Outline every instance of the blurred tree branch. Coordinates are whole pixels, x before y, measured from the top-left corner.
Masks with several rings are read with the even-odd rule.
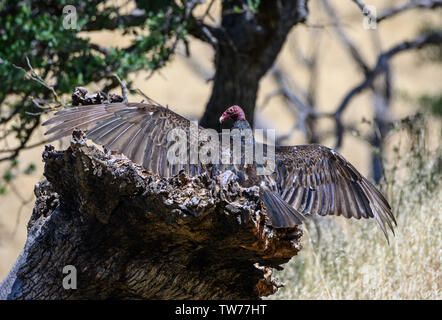
[[[391,17],[401,13],[408,10],[417,8],[432,9],[438,8],[442,7],[442,0],[414,0],[403,5],[386,9],[378,16],[377,16],[376,20],[378,23],[383,21]]]
[[[263,108],[273,96],[282,95],[288,103],[289,110],[294,110],[298,119],[288,133],[278,138],[278,144],[290,138],[297,128],[304,133],[309,143],[315,143],[319,141],[318,136],[325,137],[321,134],[313,135],[308,128],[308,123],[322,117],[330,118],[335,121],[335,148],[339,149],[342,145],[345,132],[350,128],[342,122],[342,115],[353,99],[369,88],[373,96],[373,107],[375,115],[375,129],[372,136],[369,140],[373,147],[372,159],[374,180],[378,183],[383,174],[380,154],[384,139],[391,127],[388,111],[392,93],[391,82],[392,72],[389,61],[392,57],[401,52],[411,50],[442,43],[439,32],[425,33],[410,41],[405,41],[383,52],[379,41],[378,30],[372,30],[374,43],[379,51],[374,67],[370,67],[357,47],[346,33],[338,16],[328,0],[322,0],[321,4],[330,20],[330,24],[340,41],[347,50],[359,69],[363,72],[364,78],[360,83],[349,90],[332,113],[318,112],[315,105],[310,102],[303,88],[288,82],[288,78],[282,68],[278,66],[272,69],[272,74],[279,88],[264,98]],[[413,2],[413,6],[409,5],[406,9],[417,7],[435,8],[439,6],[437,1],[431,4],[427,1]],[[365,5],[363,1],[354,1],[365,14],[370,15],[368,11],[364,9]],[[309,60],[303,57],[299,60],[309,69]],[[313,79],[314,69],[309,71]],[[382,76],[382,81],[377,80]],[[391,12],[395,10],[385,10]]]
[[[435,44],[442,43],[442,31],[428,34],[422,34],[412,40],[402,42],[383,52],[378,56],[376,64],[373,68],[367,68],[366,76],[363,81],[349,90],[337,107],[334,112],[330,113],[318,111],[306,102],[301,100],[294,92],[288,84],[285,73],[278,67],[272,68],[272,74],[278,84],[279,89],[265,98],[262,108],[268,103],[270,98],[279,95],[284,96],[297,111],[298,120],[292,129],[299,128],[305,135],[307,132],[305,124],[306,119],[310,117],[317,118],[325,117],[334,119],[336,125],[335,134],[336,137],[335,148],[338,149],[342,146],[343,138],[345,131],[345,127],[342,120],[342,114],[349,106],[351,101],[358,95],[364,91],[372,87],[374,80],[382,74],[387,74],[386,80],[387,82],[387,90],[389,90],[390,73],[389,60],[399,53],[410,50],[423,48],[423,47]],[[279,138],[279,142],[290,137],[289,134]],[[387,97],[391,94],[387,92]]]

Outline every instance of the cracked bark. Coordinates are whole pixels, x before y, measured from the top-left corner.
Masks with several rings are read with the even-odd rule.
[[[129,160],[108,154],[86,144],[81,132],[75,131],[69,149],[56,152],[52,146],[47,145],[43,154],[46,179],[35,186],[37,200],[28,227],[28,239],[22,252],[9,274],[0,286],[0,298],[5,299],[255,299],[275,293],[280,285],[271,275],[271,269],[289,261],[300,249],[301,230],[297,228],[275,230],[265,224],[267,216],[258,196],[258,187],[242,188],[234,180],[226,181],[206,174],[191,178],[183,174],[169,179],[153,176]],[[64,289],[62,283],[65,276],[62,271],[65,265],[73,265],[77,271],[77,289]]]

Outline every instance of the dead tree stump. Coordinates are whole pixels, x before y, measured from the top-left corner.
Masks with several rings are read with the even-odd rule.
[[[301,228],[274,229],[266,224],[267,218],[265,208],[259,199],[259,187],[243,188],[236,182],[220,176],[211,177],[208,173],[191,178],[183,173],[171,178],[163,178],[152,175],[141,167],[120,156],[106,154],[95,147],[87,145],[83,133],[75,130],[69,149],[57,152],[48,144],[43,154],[45,180],[35,186],[36,203],[28,227],[28,238],[23,250],[9,274],[0,285],[0,299],[255,299],[275,293],[281,285],[272,275],[272,270],[289,261],[301,248],[300,240],[302,233]],[[76,272],[76,289],[66,288],[63,283],[67,276],[62,270],[67,266]]]

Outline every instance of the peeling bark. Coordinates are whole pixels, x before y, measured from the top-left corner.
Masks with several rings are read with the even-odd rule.
[[[281,285],[272,275],[272,267],[279,268],[300,250],[301,228],[275,230],[266,225],[266,211],[259,199],[258,187],[243,188],[232,180],[224,181],[218,177],[211,177],[207,174],[191,178],[183,174],[167,179],[152,175],[125,158],[103,153],[95,147],[86,145],[82,132],[75,131],[69,149],[56,152],[52,146],[47,145],[43,154],[45,180],[36,185],[35,192],[37,198],[31,219],[28,224],[28,238],[24,249],[8,276],[0,285],[0,299],[255,299],[275,293]],[[63,289],[63,267],[67,265],[75,266],[77,273],[77,289]]]

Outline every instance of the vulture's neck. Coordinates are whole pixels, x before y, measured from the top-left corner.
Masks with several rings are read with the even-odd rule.
[[[236,129],[240,131],[232,131],[232,137],[235,138],[238,134],[238,138],[245,143],[254,143],[254,136],[250,125],[247,120],[237,120],[234,124],[232,128],[232,130]],[[250,133],[245,131],[250,130]]]
[[[232,128],[232,129],[236,129],[243,130],[250,129],[251,131],[251,127],[247,120],[237,120],[234,124]]]

